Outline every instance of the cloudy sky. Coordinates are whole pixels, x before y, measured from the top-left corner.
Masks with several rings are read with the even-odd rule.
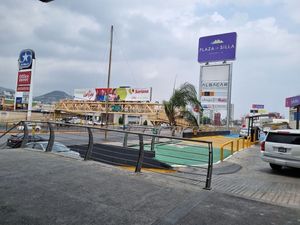
[[[62,90],[72,95],[74,88],[105,87],[107,81],[110,29],[110,25],[115,25],[111,81],[111,86],[129,85],[133,87],[153,87],[153,98],[160,101],[171,96],[175,78],[177,75],[177,86],[187,81],[198,87],[200,66],[197,60],[198,39],[202,36],[231,32],[238,32],[237,59],[233,63],[233,76],[232,101],[235,105],[235,119],[247,113],[252,104],[264,104],[267,111],[287,112],[284,103],[285,98],[300,94],[300,0],[294,0],[146,0],[56,0],[47,4],[34,0],[0,0],[0,86],[14,89],[16,85],[17,65],[18,54],[22,49],[31,48],[36,52],[37,62],[34,92],[35,96],[54,90]]]

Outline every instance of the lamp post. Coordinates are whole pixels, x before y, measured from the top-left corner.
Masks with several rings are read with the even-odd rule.
[[[106,124],[106,128],[108,128],[108,118],[109,120],[108,111],[108,99],[109,101],[108,96],[109,98],[108,92],[110,87],[110,83],[111,67],[112,51],[113,35],[113,24],[111,27],[110,47],[109,61],[108,74],[107,86],[106,97],[106,122],[105,120]],[[105,140],[107,137],[107,132],[105,132]]]

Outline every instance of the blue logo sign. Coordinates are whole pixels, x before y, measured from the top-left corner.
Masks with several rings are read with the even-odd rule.
[[[33,50],[27,49],[23,50],[22,50],[19,56],[19,70],[26,69],[30,69],[32,65],[32,59],[35,59],[35,55]]]
[[[16,104],[22,104],[22,97],[16,97]]]
[[[217,61],[235,60],[236,50],[236,45],[237,33],[235,32],[231,32],[233,33],[228,33],[216,35],[202,37],[199,39],[198,54],[198,61],[199,63],[203,63]]]

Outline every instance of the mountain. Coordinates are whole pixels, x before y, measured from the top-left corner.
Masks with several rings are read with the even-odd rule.
[[[14,97],[14,93],[16,92],[12,89],[1,87],[0,88],[0,97],[5,97],[7,99],[13,99]]]
[[[43,95],[39,96],[33,98],[34,101],[39,101],[43,103],[44,104],[50,104],[54,102],[57,102],[64,99],[72,99],[73,97],[62,91],[54,91],[47,93]]]

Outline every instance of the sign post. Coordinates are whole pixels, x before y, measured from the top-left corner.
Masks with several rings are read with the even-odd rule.
[[[300,117],[299,119],[300,107],[300,95],[296,96],[294,96],[292,97],[286,98],[285,102],[285,106],[291,108],[293,107],[296,108],[296,115],[295,119],[296,121],[296,129],[299,129],[299,121]]]
[[[216,35],[201,37],[199,38],[198,53],[198,62],[205,65],[200,65],[199,98],[204,110],[208,110],[213,115],[215,111],[226,111],[227,122],[226,123],[228,129],[229,127],[231,118],[231,101],[232,79],[232,63],[226,63],[227,60],[235,60],[236,56],[236,46],[237,32],[232,32],[230,33],[220,34]],[[216,62],[212,65],[209,65],[210,62]]]
[[[35,54],[33,50],[29,49],[26,49],[21,51],[19,56],[18,63],[19,67],[17,79],[16,95],[15,98],[14,108],[16,111],[16,105],[21,102],[22,104],[22,98],[18,97],[17,92],[21,93],[25,94],[23,93],[29,92],[28,102],[27,115],[27,120],[31,119],[32,104],[33,82],[33,78],[35,70]]]

